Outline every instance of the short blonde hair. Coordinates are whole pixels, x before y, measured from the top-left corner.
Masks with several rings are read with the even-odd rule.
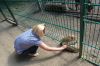
[[[44,36],[45,32],[44,34],[45,27],[45,24],[40,24],[33,26],[32,31],[33,29],[33,33],[34,32],[40,37]]]

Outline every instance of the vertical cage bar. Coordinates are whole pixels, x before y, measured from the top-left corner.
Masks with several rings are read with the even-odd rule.
[[[80,7],[81,8],[80,11],[81,9],[80,14],[80,47],[79,54],[79,58],[81,58],[82,54],[83,43],[81,42],[83,42],[84,32],[84,21],[85,9],[85,4],[84,6],[85,0],[81,0]]]

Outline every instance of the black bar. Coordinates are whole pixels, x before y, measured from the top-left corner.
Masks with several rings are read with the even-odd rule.
[[[82,41],[83,43],[84,33],[84,21],[85,9],[85,3],[84,5],[85,1],[86,0],[81,0],[81,2],[80,9],[81,7],[80,11],[81,9],[80,14],[80,47],[79,54],[79,58],[81,58],[82,54],[83,45]]]
[[[7,19],[7,18],[3,12],[0,6],[0,11],[2,15],[5,19],[6,21]],[[3,21],[4,21],[4,20],[3,19]]]
[[[7,4],[5,0],[3,0],[4,4],[7,8],[10,14],[14,20],[15,23],[12,23],[12,24],[17,26],[18,25],[17,21],[14,16],[12,12]]]

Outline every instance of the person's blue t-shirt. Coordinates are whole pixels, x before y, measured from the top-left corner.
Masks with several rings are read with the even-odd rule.
[[[29,48],[34,45],[37,46],[39,46],[42,42],[38,35],[35,35],[37,34],[33,32],[32,29],[29,29],[29,30],[23,33],[16,38],[14,45],[14,47],[17,53],[20,54],[25,50]]]

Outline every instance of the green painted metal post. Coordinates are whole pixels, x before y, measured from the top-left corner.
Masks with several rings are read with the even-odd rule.
[[[0,6],[0,12],[1,12],[1,14],[3,15],[4,18],[6,19],[4,21],[7,21],[8,23],[11,23],[12,25],[17,26],[18,25],[18,22],[17,21],[13,14],[10,8],[9,7],[5,0],[1,0],[1,3],[0,4],[3,3],[9,12],[9,13],[11,16],[13,20],[10,19],[8,20],[8,19]],[[10,21],[9,21],[10,20]]]
[[[37,6],[38,4],[39,11],[41,11],[42,10],[40,4],[39,5],[39,0],[36,0]]]
[[[84,5],[85,0],[81,0],[80,7],[81,8],[80,11],[80,48],[79,55],[79,59],[82,55],[82,53],[83,43],[82,45],[84,34],[84,21],[85,9],[85,3]]]

